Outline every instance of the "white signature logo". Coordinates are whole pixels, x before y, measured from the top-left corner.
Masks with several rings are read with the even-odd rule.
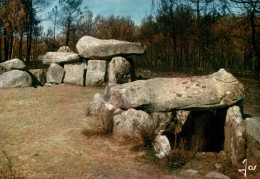
[[[253,171],[256,170],[257,165],[253,166],[251,165],[247,166],[247,159],[243,160],[242,164],[245,164],[245,169],[238,169],[238,171],[244,174],[244,177],[248,176],[247,175],[247,168],[249,171]]]

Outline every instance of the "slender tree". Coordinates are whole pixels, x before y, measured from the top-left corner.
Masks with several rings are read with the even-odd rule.
[[[70,33],[72,30],[72,28],[75,24],[82,13],[82,9],[81,4],[82,6],[82,0],[59,0],[59,4],[61,11],[65,14],[62,18],[62,22],[63,30],[65,31],[66,35],[66,41],[65,45],[68,46],[69,43]]]

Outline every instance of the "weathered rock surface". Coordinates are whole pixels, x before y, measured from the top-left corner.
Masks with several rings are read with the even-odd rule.
[[[103,95],[98,93],[96,93],[90,105],[90,111],[89,111],[91,115],[95,115],[99,116],[103,114],[103,115],[108,116],[110,114],[114,116],[122,113],[124,111],[118,108],[117,108],[110,103],[106,102],[103,98]]]
[[[170,142],[169,142],[168,138],[164,135],[158,134],[160,135],[157,135],[153,143],[153,146],[156,153],[155,155],[159,158],[162,158],[170,154],[171,150]]]
[[[13,59],[11,60],[10,60],[0,63],[0,70],[1,68],[0,73],[1,73],[2,70],[2,73],[8,71],[15,69],[24,69],[26,67],[24,63],[24,62],[19,59]]]
[[[254,118],[248,118],[244,121],[245,123],[246,130],[247,148],[247,158],[254,158],[259,159],[260,157],[260,119]]]
[[[183,125],[185,124],[185,123],[188,118],[188,116],[189,116],[191,112],[189,111],[181,110],[177,110],[176,113],[176,120]]]
[[[46,81],[48,83],[53,83],[60,84],[62,83],[65,72],[65,71],[60,65],[53,63],[53,65],[52,63],[48,69]]]
[[[109,59],[115,56],[125,56],[137,54],[141,54],[145,53],[146,49],[145,46],[140,43],[136,43],[123,41],[115,40],[102,40],[89,36],[83,36],[78,42],[76,46],[80,56],[90,59]]]
[[[63,46],[59,48],[57,52],[72,52],[70,48],[67,46]]]
[[[0,88],[7,88],[24,87],[28,87],[32,85],[32,81],[31,77],[27,72],[18,70],[11,70],[13,71],[6,72],[1,75],[0,76]]]
[[[143,106],[147,112],[166,111],[170,111],[173,109],[187,109],[191,110],[196,109],[216,109],[231,106],[240,100],[244,98],[244,89],[242,84],[231,74],[222,69],[217,72],[207,76],[184,78],[158,78],[147,80],[142,80],[128,83],[107,88],[105,99],[117,107],[126,109],[139,107]]]
[[[79,55],[74,53],[68,52],[48,52],[44,55],[43,59],[43,63],[46,64],[58,63],[57,64],[63,63],[78,62],[80,59]]]
[[[150,115],[153,123],[156,127],[155,133],[159,133],[162,130],[166,130],[166,128],[171,122],[173,118],[173,113],[171,112],[153,112],[155,113],[151,113]]]
[[[46,81],[46,76],[45,72],[41,69],[32,69],[28,71],[34,76],[37,81],[38,82],[42,85],[44,85],[44,84]]]
[[[84,84],[84,77],[85,63],[74,63],[72,64],[68,64],[64,65],[64,68],[66,72],[65,74],[64,83],[77,84],[75,85],[83,86]]]
[[[231,179],[229,177],[225,175],[218,172],[213,171],[204,176],[207,178],[214,179]]]
[[[150,116],[145,112],[140,110],[130,109],[124,112],[119,115],[116,115],[113,120],[114,124],[113,133],[117,135],[126,136],[136,137],[140,137],[140,131],[143,129],[150,127],[152,122]]]
[[[102,60],[89,60],[88,63],[86,78],[86,86],[101,86],[103,85],[105,81],[106,69],[106,61]]]
[[[245,132],[245,128],[239,106],[233,106],[228,109],[226,118],[225,129],[225,133],[224,150],[228,159],[230,159],[234,165],[237,165],[239,161],[240,162],[246,158],[246,145]]]
[[[120,84],[127,83],[131,81],[131,66],[130,64],[125,58],[121,57],[113,57],[111,61],[108,66],[108,82],[111,83],[115,83]]]

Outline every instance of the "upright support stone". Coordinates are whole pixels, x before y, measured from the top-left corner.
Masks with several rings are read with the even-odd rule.
[[[64,68],[66,72],[65,74],[64,83],[77,84],[75,85],[83,86],[84,84],[84,77],[85,63],[75,63],[73,64],[68,64],[64,65]]]
[[[226,118],[225,129],[225,135],[224,150],[227,156],[232,162],[235,166],[236,165],[243,160],[246,159],[246,145],[245,132],[245,128],[239,106],[233,106],[228,109]]]
[[[243,122],[245,122],[246,130],[247,148],[247,158],[254,158],[259,160],[260,158],[260,118],[248,118]]]
[[[51,64],[48,70],[47,75],[47,80],[46,78],[47,83],[53,83],[60,84],[62,83],[65,72],[65,70],[59,65],[54,63],[52,64]]]
[[[121,57],[113,57],[111,61],[108,66],[108,82],[111,83],[115,83],[119,84],[126,83],[131,81],[131,68],[130,64],[125,58]]]
[[[89,60],[88,63],[86,78],[86,86],[102,86],[104,84],[106,75],[106,61],[102,60]]]

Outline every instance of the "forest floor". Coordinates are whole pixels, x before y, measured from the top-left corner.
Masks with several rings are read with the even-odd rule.
[[[220,163],[218,154],[212,153],[200,153],[193,160],[181,169],[171,170],[151,160],[143,150],[137,151],[132,150],[135,144],[131,141],[120,140],[112,136],[92,135],[87,136],[83,134],[85,129],[102,127],[100,121],[93,117],[86,116],[86,108],[91,101],[95,93],[103,93],[104,88],[97,88],[81,87],[70,85],[60,85],[51,87],[10,89],[0,89],[0,150],[0,171],[4,169],[3,163],[7,162],[7,171],[16,171],[18,176],[24,176],[27,178],[177,178],[197,178],[190,173],[184,172],[188,169],[197,169],[202,176],[211,171],[217,171],[215,164]],[[249,87],[247,91],[247,97],[245,101],[245,113],[258,117],[260,117],[260,87],[259,82],[240,79]],[[229,172],[222,169],[220,172],[234,178],[239,174],[235,171]]]

